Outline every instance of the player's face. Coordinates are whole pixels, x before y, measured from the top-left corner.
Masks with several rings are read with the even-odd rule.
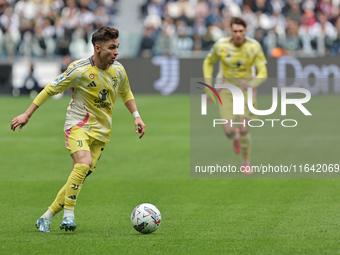
[[[231,27],[231,31],[233,42],[234,45],[238,47],[242,45],[244,43],[246,32],[246,28],[244,26],[237,24],[233,24]]]
[[[102,62],[106,63],[104,64],[112,65],[116,59],[119,53],[118,50],[119,44],[119,40],[118,38],[116,39],[112,39],[100,45],[100,49],[99,56]]]

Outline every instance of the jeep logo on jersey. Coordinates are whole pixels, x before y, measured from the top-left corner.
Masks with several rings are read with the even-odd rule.
[[[104,89],[100,91],[98,95],[99,99],[103,101],[105,101],[107,98],[109,91],[105,89]]]
[[[117,77],[112,77],[113,85],[114,88],[118,87],[117,86]]]

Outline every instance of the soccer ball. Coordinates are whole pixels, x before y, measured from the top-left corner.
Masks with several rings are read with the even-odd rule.
[[[159,210],[153,205],[148,203],[143,203],[134,208],[134,209],[131,214],[131,222],[133,227],[139,232],[145,234],[151,233],[157,230],[161,222],[161,214]]]

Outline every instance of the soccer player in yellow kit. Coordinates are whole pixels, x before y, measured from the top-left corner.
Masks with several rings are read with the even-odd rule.
[[[145,134],[145,126],[138,112],[137,108],[124,67],[117,61],[119,42],[119,30],[103,26],[92,35],[92,43],[94,47],[94,55],[89,58],[79,60],[71,63],[67,70],[44,88],[34,100],[26,112],[14,118],[11,123],[11,128],[14,132],[19,125],[19,132],[37,109],[53,95],[59,94],[69,87],[72,91],[72,98],[68,106],[64,128],[65,136],[65,144],[73,160],[72,170],[65,185],[61,188],[54,201],[46,212],[37,220],[36,225],[40,232],[50,232],[50,224],[54,216],[64,209],[64,215],[59,229],[72,230],[76,228],[74,221],[74,207],[85,178],[94,171],[105,145],[109,142],[112,124],[112,113],[117,94],[121,97],[125,105],[135,118],[134,123],[136,132],[140,133],[139,138]]]
[[[231,92],[227,89],[221,90],[219,94],[221,98],[222,104],[219,110],[222,118],[229,121],[223,125],[224,130],[227,137],[233,140],[233,147],[236,154],[242,153],[243,160],[242,165],[242,169],[244,173],[252,173],[250,166],[251,142],[251,136],[249,132],[248,120],[256,118],[249,110],[247,106],[247,90],[249,87],[253,88],[253,101],[255,109],[256,107],[256,96],[255,88],[261,84],[267,77],[266,60],[260,44],[256,40],[246,37],[246,23],[242,18],[236,17],[231,18],[231,37],[220,38],[213,46],[204,61],[203,66],[204,77],[207,83],[211,83],[213,76],[213,66],[216,61],[220,60],[222,69],[223,83],[235,85],[242,89],[245,99],[245,114],[238,116],[233,115],[233,111],[232,106],[233,100]],[[237,129],[231,124],[231,120],[235,121],[236,117],[240,119],[237,121],[241,123]],[[252,68],[254,65],[257,70],[256,78],[252,78]]]

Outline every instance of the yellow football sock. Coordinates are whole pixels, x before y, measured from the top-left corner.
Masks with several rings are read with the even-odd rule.
[[[85,164],[75,164],[73,170],[70,175],[65,186],[66,186],[65,199],[65,204],[64,209],[74,210],[74,206],[76,205],[76,201],[80,192],[83,182],[86,176],[90,169],[90,166],[89,166]]]
[[[57,195],[54,201],[49,208],[50,210],[54,215],[61,211],[63,208],[65,203],[65,199],[66,185],[64,185],[60,190]]]
[[[250,159],[251,152],[251,148],[252,142],[250,133],[249,132],[245,135],[241,135],[240,139],[240,143],[242,155],[244,161],[249,161]]]

